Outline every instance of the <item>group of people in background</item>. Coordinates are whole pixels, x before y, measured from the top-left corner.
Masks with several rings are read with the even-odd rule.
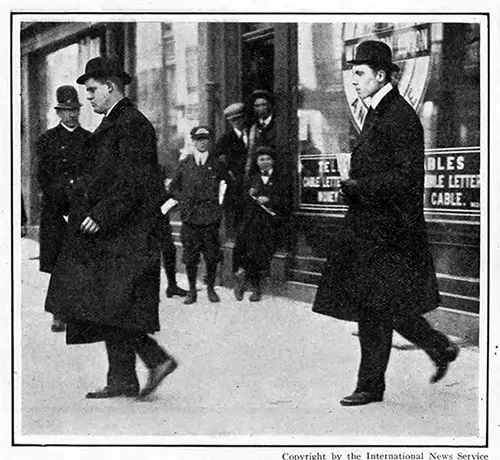
[[[38,177],[43,194],[40,240],[41,248],[40,269],[52,274],[44,308],[53,315],[52,331],[66,331],[67,344],[105,342],[109,365],[105,388],[88,393],[86,398],[99,399],[123,396],[145,398],[178,366],[177,361],[149,335],[159,330],[160,259],[162,258],[168,283],[166,296],[183,296],[185,306],[197,302],[197,281],[201,254],[205,262],[208,301],[220,302],[215,286],[218,264],[222,258],[219,231],[224,208],[235,235],[232,268],[235,278],[234,297],[240,302],[249,288],[252,303],[262,299],[262,279],[269,273],[272,258],[277,248],[279,227],[289,210],[289,182],[280,171],[280,160],[276,152],[276,130],[273,94],[260,89],[253,92],[248,103],[254,115],[250,124],[246,105],[236,101],[223,110],[229,129],[216,140],[209,126],[195,126],[190,133],[195,151],[179,160],[171,181],[159,170],[155,130],[147,118],[124,95],[124,87],[133,80],[114,59],[98,57],[90,60],[76,83],[85,85],[87,98],[95,112],[105,116],[93,134],[78,126],[80,103],[74,86],[61,86],[56,93],[59,125],[45,133],[36,144],[39,163]],[[443,378],[459,349],[420,315],[439,306],[439,295],[423,217],[423,129],[414,111],[391,83],[391,74],[398,71],[389,47],[382,42],[366,41],[359,44],[353,64],[353,83],[360,99],[372,101],[353,156],[350,178],[341,182],[343,195],[349,207],[342,233],[335,238],[313,309],[316,313],[359,322],[361,360],[356,390],[340,402],[346,406],[362,405],[383,400],[393,329],[424,349],[436,365],[433,383]],[[176,283],[176,254],[168,213],[162,215],[161,207],[171,200],[178,204],[181,223],[181,240],[189,287],[187,292]],[[140,357],[149,369],[147,385],[140,390],[135,368],[136,356]]]
[[[249,125],[244,103],[235,103],[226,108],[225,113],[230,129],[216,141],[210,127],[198,126],[189,132],[194,148],[192,154],[179,156],[172,179],[158,165],[155,131],[150,122],[124,95],[124,88],[132,79],[115,60],[101,57],[90,60],[76,83],[85,85],[88,99],[95,112],[105,117],[92,134],[79,125],[80,102],[75,86],[65,85],[57,89],[55,110],[61,121],[37,140],[38,179],[43,195],[40,230],[40,270],[51,275],[44,309],[53,315],[52,332],[66,331],[67,344],[105,342],[109,365],[106,387],[87,394],[87,398],[98,399],[120,396],[147,397],[176,366],[177,362],[150,335],[159,329],[158,311],[160,274],[159,264],[162,259],[167,280],[166,297],[185,296],[184,305],[197,302],[198,265],[202,254],[206,267],[207,296],[210,302],[220,302],[215,286],[218,264],[222,258],[219,234],[224,208],[236,234],[236,246],[233,264],[237,279],[236,298],[241,301],[248,282],[252,289],[251,301],[261,300],[261,277],[268,273],[276,245],[275,230],[282,214],[283,184],[275,167],[273,99],[269,92],[257,89],[252,96],[257,122]],[[160,213],[161,205],[171,199],[178,203],[181,225],[181,239],[189,289],[179,287],[176,280],[176,249],[172,235],[169,212]],[[140,356],[150,370],[147,386],[140,390],[135,368],[136,355]]]

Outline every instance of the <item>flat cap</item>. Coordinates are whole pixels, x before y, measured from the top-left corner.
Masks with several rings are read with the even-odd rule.
[[[190,133],[192,139],[194,140],[207,139],[211,138],[213,134],[211,130],[208,127],[204,126],[197,126],[192,129]]]
[[[241,117],[244,116],[245,112],[245,106],[244,104],[240,102],[236,102],[236,103],[231,104],[225,108],[223,112],[225,116],[228,120]]]

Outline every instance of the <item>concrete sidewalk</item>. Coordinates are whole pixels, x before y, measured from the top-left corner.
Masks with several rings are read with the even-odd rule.
[[[64,334],[50,332],[51,316],[42,310],[49,276],[38,271],[38,244],[32,240],[23,239],[21,328],[15,334],[16,343],[22,344],[22,366],[17,361],[17,372],[21,371],[22,391],[19,395],[21,420],[17,441],[26,443],[30,436],[43,436],[46,443],[62,442],[58,436],[79,435],[83,444],[91,442],[89,436],[156,436],[161,444],[227,444],[230,436],[244,436],[247,444],[258,443],[261,436],[268,436],[266,443],[282,442],[282,435],[292,444],[303,437],[315,437],[315,444],[360,443],[363,438],[396,439],[396,443],[415,442],[423,437],[432,437],[432,445],[443,445],[461,438],[472,445],[480,443],[479,430],[478,347],[464,347],[446,378],[435,386],[427,383],[434,367],[424,353],[418,350],[394,349],[388,371],[385,402],[347,409],[339,405],[338,400],[354,389],[359,358],[359,347],[354,324],[338,321],[311,313],[311,305],[278,297],[265,296],[261,302],[235,301],[229,289],[217,287],[222,303],[209,304],[201,282],[198,303],[185,307],[180,298],[168,299],[164,296],[165,281],[163,277],[160,312],[162,331],[155,336],[180,362],[179,369],[167,379],[150,402],[139,402],[131,399],[85,400],[85,392],[104,386],[107,367],[103,343],[80,346],[66,346]],[[144,383],[147,371],[141,365],[139,378]],[[185,279],[181,274],[179,283],[186,287]],[[142,443],[141,438],[134,438],[134,443]]]

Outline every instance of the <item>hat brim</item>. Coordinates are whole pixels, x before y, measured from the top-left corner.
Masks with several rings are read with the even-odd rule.
[[[373,65],[381,68],[385,68],[394,72],[397,72],[401,70],[399,66],[391,62],[392,63],[382,63],[378,61],[368,60],[350,60],[352,61],[347,61],[348,64],[353,65],[362,65],[364,64],[369,65]]]
[[[120,73],[122,74],[114,75],[104,74],[101,72],[91,72],[89,73],[85,73],[79,77],[77,78],[76,83],[79,84],[85,84],[86,81],[91,78],[108,78],[114,76],[115,76],[121,79],[124,85],[130,84],[132,80],[131,76],[125,72]]]
[[[74,103],[72,104],[59,104],[54,107],[54,109],[65,110],[72,110],[81,108],[82,104],[80,103]]]

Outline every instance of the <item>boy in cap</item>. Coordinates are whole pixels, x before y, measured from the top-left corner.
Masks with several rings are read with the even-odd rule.
[[[236,269],[236,279],[235,296],[237,300],[242,300],[247,284],[251,286],[252,293],[249,300],[253,302],[261,301],[261,281],[263,277],[269,274],[272,259],[277,247],[277,232],[280,220],[285,210],[285,202],[284,183],[275,168],[276,152],[271,147],[261,146],[256,150],[255,159],[258,170],[255,174],[251,176],[245,187],[245,207],[241,225],[238,229],[235,247],[233,254],[233,263]]]
[[[222,210],[219,200],[220,182],[228,180],[223,163],[209,152],[211,140],[213,136],[211,130],[204,126],[199,126],[192,129],[190,134],[194,143],[195,153],[180,161],[176,174],[171,184],[170,189],[173,196],[179,202],[182,225],[181,232],[181,238],[183,246],[183,260],[185,264],[189,283],[189,291],[183,303],[187,305],[194,303],[197,299],[196,282],[197,278],[197,269],[201,253],[204,257],[207,271],[206,281],[208,298],[210,302],[219,302],[220,298],[214,289],[217,267],[220,257],[219,228],[222,216]]]
[[[50,129],[39,138],[36,144],[38,163],[37,177],[42,193],[42,205],[40,225],[40,272],[52,273],[62,246],[64,233],[67,226],[65,218],[69,212],[72,191],[89,160],[84,157],[84,143],[91,134],[79,125],[80,104],[76,90],[73,86],[65,85],[57,88],[56,95],[57,103],[55,109],[60,121],[56,127]],[[66,329],[64,323],[54,314],[51,330],[55,332],[62,332]]]

